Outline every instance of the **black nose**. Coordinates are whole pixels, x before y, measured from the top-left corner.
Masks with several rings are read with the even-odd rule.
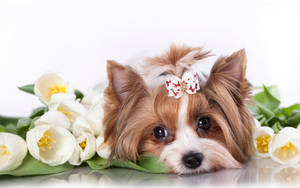
[[[183,163],[187,168],[194,169],[200,166],[204,157],[202,153],[189,153],[185,155],[184,155],[182,159]]]

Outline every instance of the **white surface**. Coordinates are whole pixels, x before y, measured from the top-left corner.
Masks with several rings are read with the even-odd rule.
[[[271,0],[243,1],[218,1],[214,0],[198,1],[153,0],[149,1],[132,0],[109,1],[45,0],[0,0],[0,80],[1,87],[0,100],[0,114],[13,115],[28,115],[31,109],[40,105],[36,98],[18,91],[16,86],[32,83],[37,77],[46,71],[51,70],[57,71],[64,75],[74,86],[84,91],[91,87],[98,81],[106,78],[105,63],[106,59],[115,59],[121,62],[144,51],[153,50],[165,50],[172,43],[183,43],[194,46],[203,45],[217,55],[226,55],[245,47],[248,55],[248,78],[255,86],[262,83],[279,85],[282,94],[283,104],[288,105],[300,101],[300,83],[299,79],[300,61],[299,49],[300,39],[300,4],[296,1],[275,1]]]
[[[172,174],[152,174],[124,168],[115,168],[98,171],[92,170],[87,167],[83,167],[75,168],[71,171],[59,174],[53,175],[29,177],[22,177],[10,179],[0,177],[1,186],[6,187],[36,187],[36,186],[49,188],[50,187],[60,187],[65,188],[69,187],[73,188],[82,187],[143,187],[158,187],[224,187],[247,187],[252,188],[257,187],[270,188],[286,186],[287,187],[299,187],[300,183],[300,164],[290,166],[284,165],[280,165],[269,159],[262,160],[251,160],[243,169],[227,169],[216,172],[193,175],[180,176]]]

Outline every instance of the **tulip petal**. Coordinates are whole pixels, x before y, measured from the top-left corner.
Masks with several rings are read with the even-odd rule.
[[[108,159],[111,153],[111,150],[109,145],[105,143],[104,144],[104,140],[103,136],[98,136],[98,138],[96,140],[97,154],[101,157],[105,159]]]
[[[256,127],[254,130],[253,137],[253,141],[255,148],[256,152],[255,153],[254,158],[268,158],[269,156],[269,151],[268,153],[269,147],[269,143],[272,138],[274,134],[274,130],[269,127]]]
[[[75,94],[71,93],[56,93],[58,94],[53,94],[50,101],[49,102],[49,106],[56,104],[59,104],[65,101],[75,101],[76,97]]]
[[[50,107],[50,110],[56,110],[61,112],[65,115],[66,115],[70,122],[73,124],[73,123],[77,117],[81,116],[85,116],[87,114],[87,110],[85,109],[83,105],[81,105],[78,101],[66,100],[68,101],[63,101],[60,103],[53,103],[49,102],[52,104],[48,107]]]
[[[13,170],[20,166],[21,165],[23,160],[27,154],[27,149],[26,142],[19,136],[14,134],[3,132],[1,132],[0,135],[0,172],[8,171]]]
[[[81,150],[80,157],[82,161],[87,160],[91,158],[95,155],[96,151],[96,141],[95,137],[91,134],[87,133],[84,133],[77,139],[79,144],[83,142],[86,142],[86,144],[85,148]]]
[[[72,132],[76,137],[80,136],[83,132],[89,133],[94,135],[94,131],[89,123],[84,117],[80,116],[76,118],[73,124],[72,128]]]
[[[72,128],[69,120],[62,112],[54,110],[50,110],[43,115],[37,120],[35,122],[35,126],[47,124],[53,126],[57,126],[62,127],[68,129]]]
[[[70,88],[68,82],[65,81],[61,76],[56,73],[52,72],[49,72],[44,74],[36,80],[34,88],[34,93],[38,96],[42,103],[46,104],[47,105],[48,104],[50,100],[52,95],[56,93],[74,93],[73,89]]]
[[[278,162],[282,164],[294,164],[299,162],[300,160],[300,131],[297,129],[290,127],[286,127],[283,129],[271,139],[269,150],[270,155],[273,160]]]
[[[100,113],[97,117],[97,114],[93,113],[91,113],[91,112],[86,115],[86,119],[90,125],[92,129],[95,136],[98,136],[104,134],[104,130],[103,129],[104,127],[102,125],[102,118]]]
[[[101,83],[97,85],[98,86],[88,91],[83,98],[81,102],[81,104],[82,104],[88,109],[92,108],[94,106],[99,104],[103,104],[104,100],[104,95],[105,84]]]
[[[80,156],[80,147],[77,143],[75,147],[75,148],[71,157],[68,161],[71,165],[79,166],[82,162],[81,163]]]
[[[48,125],[39,125],[32,129],[27,132],[26,138],[29,151],[32,156],[37,159],[51,166],[55,166],[60,165],[64,163],[70,159],[74,151],[76,144],[75,138],[67,129],[60,127],[56,127]]]
[[[83,132],[80,136],[76,138],[76,148],[73,153],[71,159],[70,157],[69,163],[73,165],[80,165],[82,162],[91,158],[95,155],[96,151],[96,141],[95,137],[91,134]]]
[[[260,122],[256,119],[254,117],[254,127],[257,128],[261,127],[261,126]]]

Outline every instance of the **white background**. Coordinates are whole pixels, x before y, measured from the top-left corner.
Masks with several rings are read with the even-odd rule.
[[[185,44],[195,46],[204,45],[206,49],[212,50],[216,57],[220,55],[227,55],[242,48],[246,48],[248,59],[248,78],[253,85],[270,84],[277,84],[281,91],[283,105],[289,105],[296,102],[300,102],[300,83],[299,79],[300,65],[300,4],[295,1],[235,1],[217,1],[213,0],[197,1],[154,0],[144,1],[140,0],[100,1],[53,0],[47,1],[39,0],[35,1],[19,0],[0,0],[0,114],[11,115],[28,115],[31,109],[40,105],[38,99],[17,90],[16,87],[34,82],[36,78],[46,71],[53,70],[61,73],[76,87],[84,91],[91,87],[100,80],[106,79],[105,66],[107,59],[114,59],[120,62],[144,51],[153,50],[166,50],[171,43]]]

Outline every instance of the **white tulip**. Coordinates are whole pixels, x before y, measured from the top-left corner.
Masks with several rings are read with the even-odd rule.
[[[278,162],[282,164],[294,164],[299,162],[300,160],[300,132],[298,129],[290,127],[285,127],[277,134],[272,138],[270,143],[269,150],[270,155],[273,160]]]
[[[56,104],[59,104],[65,101],[75,101],[76,99],[76,95],[72,93],[56,93],[58,94],[53,94],[50,101],[49,102],[49,106]]]
[[[14,134],[2,132],[0,134],[0,172],[8,171],[13,170],[20,166],[22,163],[27,153],[27,147],[26,142],[19,136]]]
[[[86,93],[86,94],[82,100],[81,102],[88,110],[86,117],[85,117],[91,126],[94,132],[94,135],[97,136],[101,134],[103,134],[104,128],[102,124],[102,122],[104,115],[103,107],[104,103],[104,91],[105,87],[104,84],[98,84],[98,86]]]
[[[106,143],[104,141],[104,137],[102,136],[98,136],[98,138],[96,140],[96,145],[97,149],[96,147],[97,154],[101,157],[105,159],[108,159],[111,153],[111,151],[110,146]]]
[[[94,131],[88,121],[82,116],[80,116],[76,118],[74,122],[72,127],[72,131],[73,135],[77,137],[78,136],[79,136],[84,132],[89,133],[93,135],[94,135]]]
[[[75,136],[77,136],[81,134],[81,132],[88,132],[96,136],[103,134],[104,134],[104,126],[102,125],[103,111],[102,106],[96,105],[86,112],[85,116],[80,116],[76,118],[74,122],[72,127],[72,131]]]
[[[97,136],[98,136],[104,133],[104,127],[102,123],[103,121],[104,113],[103,109],[103,105],[99,103],[99,104],[92,106],[88,111],[86,117],[85,117],[91,126],[94,132],[94,135]]]
[[[61,76],[56,73],[50,72],[44,74],[35,81],[34,90],[34,92],[44,104],[48,104],[51,99],[52,95],[58,93],[74,93],[74,90],[70,88],[68,82],[64,80]]]
[[[63,100],[63,97],[59,99],[56,97],[60,95],[55,95],[57,96],[53,96],[53,100],[52,98],[49,105],[49,109],[52,110],[56,110],[62,112],[68,118],[71,123],[73,123],[77,117],[86,115],[87,111],[84,106],[79,103],[78,101],[72,100]],[[60,96],[62,96],[61,94]]]
[[[62,127],[68,129],[72,128],[71,127],[70,121],[69,121],[68,117],[61,112],[56,110],[50,110],[44,114],[38,119],[35,122],[35,126],[49,124],[47,125],[53,126],[57,126]]]
[[[67,129],[60,127],[55,126],[51,126],[47,124],[41,125],[35,127],[27,132],[26,138],[28,149],[31,155],[38,160],[51,166],[55,166],[63,164],[69,160],[73,153],[76,145],[76,141],[74,137]]]
[[[253,136],[253,140],[255,148],[255,156],[253,157],[260,158],[268,158],[269,156],[269,145],[270,141],[274,135],[274,133],[273,129],[269,127],[265,127],[257,126],[257,121],[255,126]]]
[[[76,138],[76,146],[72,156],[69,160],[69,163],[73,165],[80,165],[82,162],[91,158],[95,155],[96,151],[96,140],[94,136],[92,134],[83,132],[80,136]]]
[[[104,98],[104,94],[105,84],[101,83],[99,83],[96,87],[88,91],[84,96],[81,102],[87,109],[89,109],[94,106],[99,104],[103,104]]]
[[[254,117],[254,128],[258,128],[262,126],[261,125],[260,122],[256,119]]]

